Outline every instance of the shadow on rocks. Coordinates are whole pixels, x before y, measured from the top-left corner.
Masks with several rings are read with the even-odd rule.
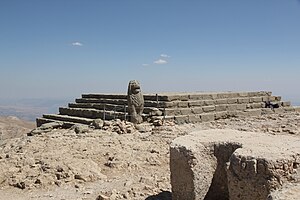
[[[150,196],[145,199],[146,200],[172,200],[172,193],[168,191],[164,191],[160,193],[159,194]]]

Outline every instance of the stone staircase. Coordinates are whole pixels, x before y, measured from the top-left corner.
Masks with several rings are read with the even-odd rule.
[[[276,112],[295,111],[297,108],[291,106],[290,102],[282,101],[280,96],[272,96],[272,92],[261,91],[259,92],[231,92],[209,93],[172,93],[150,94],[144,95],[145,105],[143,117],[145,121],[153,121],[158,119],[163,120],[173,120],[177,123],[194,123],[211,121],[229,117],[248,116],[258,116],[264,114]],[[127,95],[119,94],[83,94],[81,98],[76,99],[74,103],[69,103],[68,107],[63,107],[59,108],[59,114],[46,114],[36,120],[38,127],[45,123],[60,121],[64,123],[64,127],[70,127],[76,124],[91,124],[94,119],[99,119],[110,120],[115,119],[128,120]]]

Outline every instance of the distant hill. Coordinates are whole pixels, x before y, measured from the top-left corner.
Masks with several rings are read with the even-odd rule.
[[[35,128],[35,123],[22,120],[16,117],[4,117],[0,116],[0,145],[3,140],[7,139],[20,137],[29,132],[34,128]]]
[[[66,106],[69,101],[70,103],[70,99],[0,99],[0,116],[15,116],[19,118],[20,119],[30,121],[35,121],[35,119],[43,114],[47,113],[51,114],[56,113],[58,113],[58,108],[62,106]]]

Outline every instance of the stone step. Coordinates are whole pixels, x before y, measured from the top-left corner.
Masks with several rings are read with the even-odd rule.
[[[201,106],[197,107],[179,108],[167,108],[163,110],[164,114],[167,115],[181,115],[198,114],[212,112],[227,111],[238,110],[242,110],[260,108],[265,108],[265,103],[261,102],[262,103],[258,103],[240,104],[223,104],[219,105]]]
[[[120,105],[95,103],[70,103],[67,105],[71,108],[91,108],[100,110],[104,110],[104,108],[108,111],[115,111],[124,113],[124,112],[126,108],[126,113],[128,113],[128,106]],[[157,109],[156,108],[150,107],[144,107],[144,113],[147,114],[148,114],[153,111]]]
[[[229,98],[251,97],[270,96],[272,95],[272,92],[266,91],[261,91],[257,92],[204,92],[182,93],[167,93],[149,94],[145,94],[143,95],[145,100],[154,101],[174,101],[201,100],[211,100]],[[127,95],[123,94],[84,94],[83,93],[82,98],[86,98],[105,99],[121,99],[125,100],[127,99]]]
[[[192,93],[167,93],[165,95],[166,101],[173,101],[177,100],[181,101],[194,100],[214,100],[218,99],[235,98],[254,97],[267,96],[271,96],[272,94],[272,92],[262,91],[258,92],[210,92],[198,93],[200,92]],[[158,94],[159,96],[163,96],[165,94]]]
[[[256,116],[260,116],[264,114],[270,114],[275,112],[273,109],[269,108],[261,108],[259,109],[254,109],[240,110],[224,111],[205,113],[198,114],[180,115],[169,115],[165,117],[161,116],[153,117],[152,121],[157,119],[162,120],[164,119],[167,120],[173,120],[177,123],[180,124],[187,123],[191,123],[208,122],[221,119],[225,119],[231,117],[245,117]]]
[[[83,108],[66,108],[60,107],[59,110],[59,114],[62,115],[66,115],[80,117],[92,119],[96,119],[98,118],[107,120],[118,119],[125,119],[125,115],[124,112],[120,112],[108,111],[103,112],[103,110],[101,110],[89,108],[81,109]],[[127,117],[128,117],[127,113],[126,116]]]
[[[166,116],[171,115],[181,115],[198,114],[210,112],[228,111],[252,109],[265,108],[266,106],[265,102],[255,103],[242,103],[240,104],[235,101],[235,104],[224,104],[214,105],[196,106],[188,107],[184,108],[180,107],[160,109]],[[124,114],[124,106],[110,104],[90,103],[72,103],[68,105],[71,108],[77,108],[82,110],[76,111],[75,109],[76,113],[81,112],[84,110],[92,109],[91,113],[92,112],[98,112],[95,114],[90,113],[91,117],[89,118],[102,118],[104,105],[105,105],[105,110],[110,117],[115,111],[116,115],[112,115],[117,117]],[[272,105],[285,106],[290,106],[290,102],[272,102],[271,101]],[[157,108],[150,108],[146,107],[144,110],[144,114],[148,114]],[[67,113],[63,112],[59,112],[62,114],[66,114],[76,116],[77,114],[69,113],[72,111],[67,110]],[[85,114],[84,117],[88,117],[88,114]],[[128,109],[125,105],[127,114]],[[60,109],[66,109],[65,107]]]
[[[236,110],[241,111],[248,109],[255,109],[264,108],[266,107],[266,103],[262,102],[258,103],[244,103],[238,104],[240,103],[230,104],[208,105],[204,106],[182,107],[178,107],[172,108],[159,109],[164,112],[162,113],[167,116],[170,115],[181,115],[198,114],[211,112],[228,111],[232,111]],[[279,106],[280,107],[286,107],[290,106],[290,102],[270,102],[274,105],[275,104]]]
[[[101,110],[107,110],[112,111],[123,112],[128,109],[128,106],[126,105],[107,104],[100,103],[70,103],[67,105],[71,108],[76,108],[89,109],[89,108]]]
[[[281,101],[281,97],[275,96],[261,96],[259,97],[249,97],[233,98],[209,100],[188,100],[184,101],[180,100],[170,101],[164,102],[166,101],[145,101],[144,104],[145,107],[170,108],[178,107],[181,108],[193,107],[206,106],[214,105],[231,104],[257,103],[266,102]],[[123,99],[106,99],[86,98],[82,98],[80,99],[75,99],[76,103],[102,104],[106,104],[122,106],[127,105],[127,100]]]
[[[42,117],[43,118],[38,118],[36,119],[37,127],[41,126],[43,124],[53,122],[63,122],[62,128],[69,128],[75,125],[80,124],[80,123],[69,122],[67,121],[57,120],[44,118]]]
[[[82,94],[82,98],[88,99],[86,98],[101,99],[118,99],[127,100],[127,95],[123,94]],[[144,100],[155,101],[168,101],[168,96],[164,95],[152,94],[144,94]]]
[[[208,122],[220,119],[224,119],[230,117],[242,117],[259,116],[265,114],[288,112],[293,111],[300,112],[300,107],[294,107],[288,106],[290,107],[283,107],[275,109],[268,108],[252,109],[240,110],[222,111],[206,113],[197,114],[181,115],[176,115],[158,116],[152,117],[152,120],[158,119],[168,121],[174,121],[179,124],[186,123],[193,123]],[[63,127],[65,128],[69,128],[76,124],[84,124],[88,125],[92,123],[93,119],[84,117],[72,116],[68,115],[56,114],[46,114],[41,118],[37,118],[37,125],[38,127],[43,124],[46,123],[59,121],[64,122]]]
[[[45,114],[44,113],[43,118],[53,120],[67,122],[77,123],[90,125],[92,123],[93,119],[90,119],[82,117],[78,117],[65,115],[51,114]]]
[[[75,99],[75,102],[78,103],[99,103],[119,105],[127,105],[127,100],[125,99],[105,99],[89,98],[81,98],[79,99]]]

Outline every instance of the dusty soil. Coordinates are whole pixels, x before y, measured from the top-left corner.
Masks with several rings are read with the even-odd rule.
[[[19,118],[12,116],[9,116],[5,117],[0,117],[0,142],[7,139],[16,138],[23,136],[24,134],[28,132],[36,126],[34,122],[30,122],[21,120]]]
[[[24,127],[18,126],[9,130],[16,133],[9,133],[10,137],[6,136],[0,141],[0,199],[45,199],[72,200],[76,199],[95,200],[101,195],[110,199],[156,199],[165,200],[170,199],[171,193],[169,165],[169,144],[175,138],[195,130],[214,129],[232,129],[245,131],[264,132],[275,135],[292,134],[300,137],[300,113],[266,115],[261,117],[225,119],[208,123],[177,125],[170,123],[156,127],[144,124],[146,132],[140,132],[136,130],[129,134],[120,134],[111,131],[97,130],[90,129],[87,133],[76,134],[74,130],[57,129],[41,135],[29,136],[25,134],[30,129],[24,121]],[[5,130],[0,119],[2,132]]]

